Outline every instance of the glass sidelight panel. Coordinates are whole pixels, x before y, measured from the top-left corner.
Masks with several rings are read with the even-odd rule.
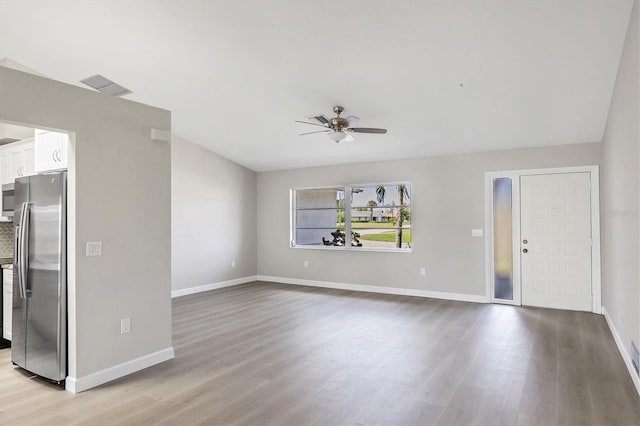
[[[494,298],[505,300],[513,300],[513,241],[512,218],[512,180],[509,178],[496,178],[493,182],[493,214],[494,260]]]

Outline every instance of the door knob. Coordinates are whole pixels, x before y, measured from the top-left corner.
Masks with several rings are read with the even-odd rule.
[[[528,249],[526,248],[525,248],[521,251],[526,254],[527,252],[528,254]]]

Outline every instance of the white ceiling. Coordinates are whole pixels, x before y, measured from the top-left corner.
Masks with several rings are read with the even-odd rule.
[[[601,141],[633,0],[333,0],[315,1],[283,0],[76,0],[18,1],[0,0],[0,59],[5,56],[58,80],[74,83],[98,72],[135,92],[127,98],[173,111],[173,132],[256,171],[522,147]],[[360,126],[389,128],[388,135],[357,135],[353,142],[336,144],[321,134],[301,137],[297,134],[314,128],[292,122],[314,113],[329,113],[334,104],[345,105],[346,114],[360,116]]]

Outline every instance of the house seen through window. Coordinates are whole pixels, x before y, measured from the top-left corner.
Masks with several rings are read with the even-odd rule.
[[[357,248],[405,251],[411,249],[412,239],[411,214],[411,185],[407,183],[398,184],[373,184],[339,187],[298,189],[292,190],[292,218],[291,243],[293,247],[304,247],[358,249]]]

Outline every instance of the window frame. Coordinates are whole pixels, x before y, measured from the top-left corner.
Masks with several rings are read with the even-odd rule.
[[[414,225],[413,218],[415,217],[413,184],[408,181],[396,181],[394,182],[368,183],[359,184],[331,185],[290,188],[290,212],[289,227],[290,233],[289,246],[293,249],[318,250],[341,251],[386,252],[395,253],[412,253],[414,246]],[[350,194],[353,188],[364,187],[391,186],[397,186],[400,185],[407,185],[410,189],[410,196],[408,205],[405,200],[405,207],[409,207],[411,214],[410,228],[411,232],[411,240],[409,248],[392,248],[382,247],[378,248],[368,247],[355,247],[351,246],[352,217],[351,213],[352,207]],[[308,245],[296,245],[295,241],[297,217],[296,195],[297,191],[320,190],[325,190],[327,189],[343,190],[345,195],[344,200],[344,209],[345,221],[344,225],[345,239],[345,246]],[[389,227],[388,230],[394,230],[398,227]]]

